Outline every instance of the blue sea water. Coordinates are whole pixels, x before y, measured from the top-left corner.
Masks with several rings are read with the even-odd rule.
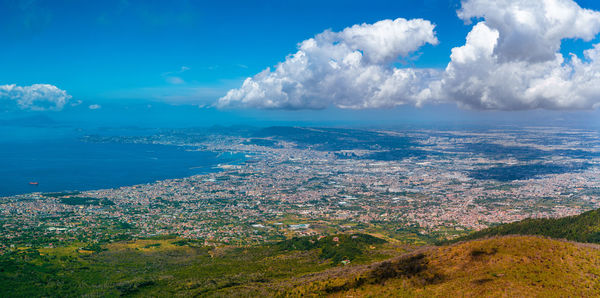
[[[49,137],[41,129],[18,129],[12,128],[10,137],[0,129],[0,168],[0,196],[6,196],[34,192],[54,192],[70,190],[85,190],[109,188],[153,182],[159,180],[184,177],[216,171],[215,167],[220,163],[239,161],[242,157],[238,155],[230,155],[220,156],[213,152],[187,150],[183,147],[145,144],[104,143],[88,143],[80,141],[77,136],[68,131],[62,134],[55,129],[48,131],[53,137]],[[36,187],[28,182],[39,182]]]

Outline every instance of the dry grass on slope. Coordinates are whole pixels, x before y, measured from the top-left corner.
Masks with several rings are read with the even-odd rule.
[[[310,295],[316,296],[327,295],[342,297],[418,296],[435,297],[461,296],[474,297],[502,297],[529,296],[549,297],[572,296],[600,296],[600,249],[594,245],[576,243],[533,236],[504,236],[460,243],[449,246],[434,247],[415,252],[390,260],[373,264],[361,270],[345,274],[338,272],[329,278],[319,278],[299,286],[286,294],[291,296]]]

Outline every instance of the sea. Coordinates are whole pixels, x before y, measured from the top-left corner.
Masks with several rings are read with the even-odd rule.
[[[18,127],[0,126],[0,197],[35,192],[48,192],[79,191],[110,188],[155,182],[159,180],[185,177],[219,171],[218,164],[243,162],[243,154],[219,154],[214,152],[198,151],[187,147],[164,145],[116,143],[90,143],[82,141],[81,137],[93,131],[75,131],[71,128]]]

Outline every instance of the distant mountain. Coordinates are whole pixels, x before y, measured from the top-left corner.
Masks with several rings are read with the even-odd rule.
[[[368,158],[379,160],[402,159],[409,156],[426,154],[422,151],[411,147],[417,147],[421,146],[412,139],[408,137],[367,130],[342,128],[292,127],[274,126],[261,129],[254,133],[253,137],[258,138],[266,138],[295,143],[298,148],[310,148],[321,151],[357,150],[370,150],[383,151],[384,154],[373,156],[368,156]]]
[[[538,235],[561,239],[565,239],[579,242],[600,243],[600,209],[584,212],[579,215],[553,219],[528,219],[485,229],[473,233],[453,240],[452,242],[475,239],[494,236],[518,234],[519,235]]]

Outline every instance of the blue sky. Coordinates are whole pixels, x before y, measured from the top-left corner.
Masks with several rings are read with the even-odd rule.
[[[238,85],[243,79],[279,62],[296,49],[297,43],[327,29],[340,30],[353,24],[370,23],[389,18],[427,18],[437,23],[441,44],[423,49],[430,54],[414,61],[415,65],[442,67],[447,63],[451,47],[463,41],[468,29],[455,15],[458,1],[370,1],[368,5],[361,1],[99,1],[3,1],[0,5],[0,27],[4,40],[0,52],[0,82],[27,85],[43,82],[58,86],[76,97],[102,100],[104,96],[129,97],[139,89],[171,86],[162,74],[179,71],[183,66],[190,69],[180,76],[187,82],[186,86],[204,87],[211,97]]]
[[[438,45],[424,44],[410,54],[385,67],[392,68],[432,68],[442,70],[448,65],[452,48],[462,46],[473,25],[457,17],[457,11],[462,7],[460,1],[448,0],[404,1],[143,1],[14,1],[0,0],[0,85],[11,84],[22,86],[37,84],[49,84],[66,91],[70,97],[70,102],[82,102],[77,106],[67,105],[61,110],[50,115],[91,112],[90,105],[98,105],[106,116],[107,110],[142,113],[153,106],[178,105],[177,111],[213,103],[232,89],[239,88],[246,77],[252,77],[265,69],[285,60],[287,56],[296,52],[298,44],[328,29],[337,32],[356,24],[372,24],[385,19],[404,18],[408,20],[422,17],[434,24]],[[264,115],[276,119],[291,117],[307,118],[328,116],[313,110],[294,112],[255,109],[261,105],[233,111],[212,110],[201,113],[218,117],[260,118]],[[559,51],[566,56],[572,52],[582,57],[583,51],[599,41],[595,38],[587,41],[564,38]],[[368,119],[377,118],[377,111],[343,111],[339,114],[362,115]],[[584,8],[600,10],[600,2],[579,0],[577,4]],[[399,108],[399,112],[414,109],[411,100],[407,107]],[[440,109],[432,109],[434,117],[440,116]],[[2,113],[6,117],[16,111]]]

